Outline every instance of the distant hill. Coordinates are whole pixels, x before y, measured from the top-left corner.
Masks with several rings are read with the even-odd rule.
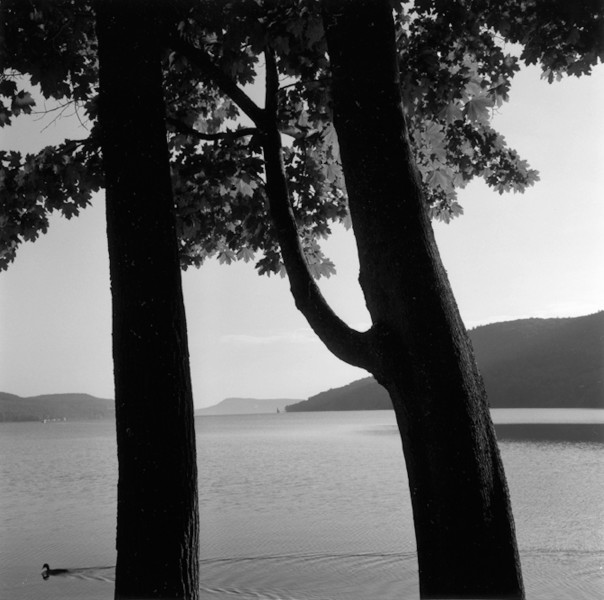
[[[549,319],[528,319],[499,323],[474,329],[470,333],[475,350],[479,367],[483,376],[492,407],[604,408],[604,311],[596,314],[573,318]]]
[[[482,326],[470,331],[480,369],[484,378],[491,406],[495,408],[604,408],[604,311],[584,317],[552,319],[525,319]],[[195,415],[217,415],[274,413],[278,410],[297,411],[391,409],[391,404],[387,392],[372,378],[365,378],[336,389],[331,389],[304,400],[278,399],[228,398],[213,406],[195,411]],[[0,392],[0,421],[19,421],[113,419],[115,415],[113,400],[103,399],[86,394],[58,394],[26,397]]]
[[[95,397],[87,394],[56,394],[31,397],[22,397],[0,391],[0,422],[7,421],[23,421],[68,420],[115,419],[114,401]],[[216,405],[195,411],[195,415],[220,415],[274,413],[285,410],[285,406],[299,401],[295,399],[275,399],[227,398]]]
[[[71,420],[111,419],[115,418],[114,401],[95,397],[87,394],[80,394],[76,393],[44,395],[32,397],[22,397],[0,391],[0,421],[16,421]]]
[[[478,364],[484,379],[491,408],[604,408],[604,311],[582,317],[551,319],[525,319],[487,325],[473,329],[469,333],[473,343]],[[297,404],[286,406],[287,412],[325,410],[364,410],[392,408],[387,392],[372,378],[365,378],[342,387],[323,392]]]
[[[277,413],[277,410],[284,411],[286,405],[297,401],[293,399],[264,399],[242,398],[228,398],[215,405],[194,411],[196,415],[223,415],[246,414]]]
[[[392,409],[390,398],[386,390],[371,377],[367,377],[353,382],[345,386],[328,390],[315,395],[304,401],[286,407],[286,412],[311,411],[361,410],[379,410]]]

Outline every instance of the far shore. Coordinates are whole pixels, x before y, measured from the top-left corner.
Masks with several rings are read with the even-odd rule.
[[[542,409],[507,408],[503,409],[492,409],[491,412],[498,439],[502,441],[563,442],[575,443],[579,442],[596,443],[604,443],[604,409]],[[289,418],[304,421],[304,415],[317,417],[321,414],[334,416],[335,413],[353,412],[358,413],[386,413],[393,414],[392,410],[368,411],[309,411],[289,413],[265,413],[210,415],[196,415],[196,419],[204,420],[222,418],[252,417],[254,420],[269,417],[278,419]],[[68,419],[63,417],[48,419],[21,419],[0,421],[6,425],[37,423],[46,427],[67,425],[71,423],[105,423],[115,421],[110,417],[83,419]],[[393,421],[392,434],[396,434],[396,426]]]

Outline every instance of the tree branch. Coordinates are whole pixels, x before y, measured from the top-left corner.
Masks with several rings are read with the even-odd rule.
[[[171,34],[168,39],[168,43],[171,48],[184,56],[195,66],[214,84],[219,87],[221,91],[230,97],[255,124],[259,128],[263,128],[266,121],[265,111],[256,104],[235,81],[214,64],[206,52],[190,44],[184,40],[177,34]]]
[[[254,127],[242,128],[235,130],[210,134],[201,132],[173,117],[166,117],[166,122],[180,132],[205,141],[216,141],[226,139],[235,139],[241,137],[249,136],[258,133],[258,129]]]
[[[290,203],[284,167],[282,160],[280,135],[275,124],[271,131],[265,133],[263,137],[263,145],[266,175],[266,188],[271,216],[277,235],[290,284],[290,288],[297,307],[305,317],[313,330],[332,353],[343,361],[370,371],[374,370],[374,362],[371,357],[371,341],[373,334],[372,330],[362,333],[351,328],[334,313],[323,296],[316,282],[310,273],[299,238],[294,215]]]
[[[265,90],[265,112],[267,116],[272,122],[276,122],[278,106],[279,76],[276,62],[273,50],[267,45],[264,52],[265,56],[266,79]]]
[[[171,35],[168,42],[172,49],[179,52],[184,56],[238,105],[252,120],[262,133],[266,175],[266,188],[271,216],[276,230],[292,293],[297,307],[303,314],[314,331],[333,354],[347,363],[373,371],[375,366],[371,354],[371,344],[373,329],[363,334],[351,328],[332,311],[310,273],[299,238],[294,215],[291,207],[282,156],[281,140],[276,118],[279,82],[275,58],[270,47],[265,51],[266,63],[266,109],[259,108],[232,79],[214,64],[205,52],[189,44],[177,35]]]

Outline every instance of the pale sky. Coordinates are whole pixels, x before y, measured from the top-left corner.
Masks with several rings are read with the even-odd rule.
[[[604,254],[604,120],[600,114],[604,101],[604,67],[600,65],[591,77],[567,79],[551,85],[540,79],[538,68],[526,69],[513,80],[511,101],[501,109],[493,124],[541,175],[541,181],[524,193],[499,195],[478,182],[459,192],[465,215],[448,225],[435,224],[440,249],[466,326],[533,316],[542,317],[583,315],[604,309],[604,280],[602,269]],[[47,235],[20,248],[16,261],[0,278],[0,390],[24,396],[80,391],[112,399],[113,395],[109,280],[104,218],[104,195],[99,193],[92,207],[70,221],[55,216]],[[183,274],[195,402],[197,407],[212,405],[227,397],[283,398],[300,399],[367,375],[335,359],[321,344],[295,308],[285,279],[258,277],[250,264],[222,266],[210,261],[199,270],[191,269]],[[353,326],[366,328],[368,318],[356,280],[358,268],[352,233],[339,230],[325,248],[338,267],[338,275],[320,283],[337,312]],[[59,123],[41,131],[48,121],[26,122],[22,116],[15,127],[0,129],[0,147],[33,150],[59,140],[66,125]]]

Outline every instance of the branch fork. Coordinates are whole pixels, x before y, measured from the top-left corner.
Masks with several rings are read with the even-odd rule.
[[[376,370],[372,356],[372,329],[366,332],[360,332],[350,327],[335,314],[325,299],[310,272],[299,237],[294,214],[292,209],[282,155],[282,145],[277,116],[279,84],[278,69],[273,49],[267,46],[265,50],[266,76],[265,108],[260,108],[232,79],[213,63],[207,53],[176,36],[170,36],[169,43],[172,49],[184,55],[213,84],[232,99],[255,124],[255,128],[222,134],[203,134],[171,119],[167,121],[181,131],[195,135],[200,139],[220,139],[234,134],[238,137],[258,132],[261,136],[265,161],[266,189],[270,213],[280,246],[282,257],[289,277],[291,291],[297,307],[303,314],[313,330],[332,353],[343,361],[370,371]]]

